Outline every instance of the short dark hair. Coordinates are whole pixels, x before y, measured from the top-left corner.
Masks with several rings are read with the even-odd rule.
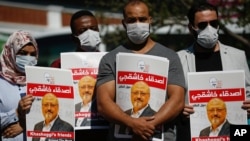
[[[191,23],[193,26],[194,24],[195,16],[196,12],[204,11],[207,10],[211,10],[216,12],[217,18],[218,16],[218,11],[217,7],[208,3],[204,2],[202,3],[197,3],[193,4],[189,10],[187,16],[190,24]]]
[[[76,12],[72,15],[70,22],[70,26],[72,34],[74,34],[74,21],[79,18],[83,16],[88,16],[96,18],[95,17],[90,11],[85,10],[81,10]]]
[[[123,17],[126,18],[126,16],[125,9],[126,9],[128,5],[136,5],[141,4],[141,3],[146,5],[147,7],[147,5],[144,1],[140,0],[130,0],[124,5],[123,10]]]

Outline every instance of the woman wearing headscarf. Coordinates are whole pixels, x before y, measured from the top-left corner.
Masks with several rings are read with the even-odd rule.
[[[26,97],[26,86],[25,65],[32,66],[37,65],[38,55],[38,49],[37,44],[35,40],[30,33],[25,31],[19,30],[10,35],[7,41],[3,47],[3,49],[0,55],[0,116],[2,141],[22,141],[26,140],[23,133],[25,133],[25,110],[30,108],[31,104],[33,100],[33,97],[28,95]]]

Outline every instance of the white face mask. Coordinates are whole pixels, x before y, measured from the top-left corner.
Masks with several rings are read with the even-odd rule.
[[[209,49],[213,48],[216,44],[218,40],[218,28],[215,28],[209,25],[204,29],[202,30],[198,30],[196,31],[198,35],[197,38],[197,43],[201,46],[205,48]]]
[[[16,65],[19,71],[23,72],[24,74],[25,70],[25,66],[27,65],[28,66],[35,66],[37,64],[37,60],[35,56],[20,55],[17,55],[16,58]]]
[[[133,42],[135,44],[140,44],[144,43],[147,39],[148,38],[150,29],[149,28],[149,23],[135,23],[131,24],[126,24],[127,31],[127,35],[131,42]]]
[[[100,36],[99,32],[92,30],[89,29],[87,30],[78,36],[76,37],[80,40],[81,48],[86,51],[93,51],[97,50],[97,49],[101,42]]]

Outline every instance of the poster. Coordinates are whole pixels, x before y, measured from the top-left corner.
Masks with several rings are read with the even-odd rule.
[[[168,74],[169,62],[167,58],[160,57],[156,56],[139,54],[125,53],[118,53],[116,59],[117,64],[116,67],[117,72],[116,85],[116,102],[121,108],[124,112],[133,117],[138,118],[142,116],[150,116],[154,115],[165,102],[167,88]],[[115,124],[115,131],[114,135],[119,138],[131,138],[132,131],[127,127],[121,125]],[[163,139],[162,125],[158,127],[156,127],[156,131],[153,137],[153,140],[158,141],[164,140]]]
[[[67,70],[55,68],[28,66],[26,66],[25,71],[26,69],[27,89],[27,94],[33,95],[35,99],[33,103],[29,113],[26,115],[27,141],[39,141],[43,139],[57,141],[74,141],[74,101],[74,95],[72,74],[70,70]]]
[[[240,71],[223,71],[201,72],[192,72],[188,73],[188,91],[189,101],[190,105],[193,105],[195,113],[190,115],[191,135],[191,141],[207,140],[211,140],[230,141],[230,125],[233,124],[239,125],[243,125],[247,124],[247,112],[241,108],[242,104],[246,97],[245,90],[245,80],[244,71],[238,70]]]
[[[72,71],[74,87],[75,91],[75,97],[74,101],[75,107],[75,122],[74,127],[75,125],[75,130],[86,129],[99,129],[108,128],[108,122],[97,112],[97,108],[95,96],[94,91],[96,80],[98,72],[99,63],[102,56],[106,54],[106,52],[73,52],[69,53],[61,53],[61,68],[68,69]]]

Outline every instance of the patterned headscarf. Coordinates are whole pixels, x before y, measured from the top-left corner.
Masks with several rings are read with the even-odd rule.
[[[16,61],[16,55],[20,49],[29,43],[32,43],[35,48],[37,52],[37,54],[36,58],[38,58],[38,49],[36,41],[31,35],[30,33],[25,31],[20,30],[11,34],[8,39],[3,48],[2,52],[0,56],[0,75],[6,79],[8,81],[15,84],[25,85],[26,81],[26,77],[24,73],[22,73],[17,70]]]

